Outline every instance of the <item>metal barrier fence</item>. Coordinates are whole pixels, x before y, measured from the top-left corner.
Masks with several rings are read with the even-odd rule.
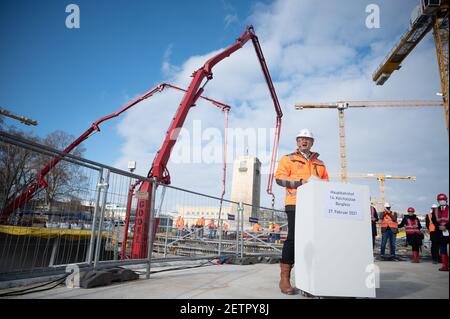
[[[134,227],[134,217],[137,198],[133,196],[130,224],[127,234],[125,254],[122,259],[122,248],[125,242],[125,223],[129,187],[138,180],[152,182],[148,178],[85,159],[71,155],[65,155],[45,178],[49,186],[41,188],[25,206],[14,211],[0,227],[0,281],[65,272],[66,266],[75,264],[81,268],[100,268],[114,266],[137,264],[147,264],[147,279],[150,274],[151,263],[155,261],[218,258],[229,256],[281,256],[281,240],[287,234],[285,215],[282,211],[235,202],[167,185],[157,185],[153,215],[159,218],[159,225],[154,236],[149,236],[149,242],[152,252],[147,259],[129,259]],[[55,156],[64,156],[60,151],[5,132],[0,132],[0,163],[2,171],[0,182],[0,208],[2,212],[13,196],[19,194],[36,179],[36,173]],[[261,225],[262,229],[253,230],[249,217]],[[275,232],[271,227],[271,222],[282,225],[281,232]],[[178,216],[184,216],[184,227],[175,224]],[[206,224],[202,228],[194,224],[203,216]],[[212,219],[216,227],[207,227]]]

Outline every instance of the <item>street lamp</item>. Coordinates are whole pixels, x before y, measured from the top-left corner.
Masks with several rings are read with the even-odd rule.
[[[136,161],[128,161],[128,169],[129,169],[132,174],[133,172],[136,168]]]

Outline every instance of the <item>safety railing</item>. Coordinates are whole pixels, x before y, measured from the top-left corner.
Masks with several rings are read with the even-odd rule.
[[[100,268],[108,266],[147,264],[147,278],[150,273],[150,266],[153,261],[186,260],[205,258],[218,258],[226,256],[280,256],[281,241],[272,241],[276,234],[283,240],[286,236],[285,214],[281,211],[228,200],[168,185],[158,184],[145,177],[72,155],[63,155],[60,151],[5,132],[0,132],[0,154],[3,173],[0,182],[0,206],[1,212],[15,196],[36,180],[36,172],[55,156],[65,156],[46,177],[47,187],[41,187],[23,207],[17,207],[0,226],[0,281],[33,276],[42,276],[65,271],[66,266],[74,264],[86,268]],[[146,259],[129,259],[134,231],[134,222],[137,200],[136,196],[132,197],[128,231],[126,237],[126,211],[130,186],[139,180],[153,182],[156,187],[153,214],[160,222],[153,237],[149,228],[149,248],[151,252]],[[269,231],[270,223],[279,223],[282,227],[280,232]],[[252,232],[252,226],[256,221],[263,227],[258,233]],[[175,223],[179,215],[184,218],[183,227]],[[197,221],[204,216],[204,226]]]

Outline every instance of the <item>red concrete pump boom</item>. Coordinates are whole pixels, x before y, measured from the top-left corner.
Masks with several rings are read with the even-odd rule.
[[[187,91],[169,83],[161,83],[127,104],[117,111],[101,118],[95,121],[85,132],[62,151],[64,155],[56,156],[36,175],[36,181],[27,186],[25,190],[16,197],[8,200],[3,211],[0,215],[0,224],[6,223],[9,216],[16,210],[21,208],[30,201],[39,189],[47,187],[47,183],[45,177],[62,159],[67,154],[92,135],[92,133],[101,131],[99,125],[104,122],[118,116],[140,102],[152,96],[156,93],[163,91],[167,87],[182,91]],[[201,98],[209,101],[224,111],[228,113],[230,106],[211,99],[207,97],[201,96]]]
[[[176,114],[171,123],[162,146],[156,156],[147,177],[157,180],[155,181],[162,184],[170,184],[170,175],[167,169],[167,164],[169,160],[172,149],[176,142],[179,133],[179,129],[183,126],[185,120],[190,109],[201,95],[207,82],[213,78],[212,69],[215,65],[242,47],[248,40],[252,40],[260,64],[271,95],[277,116],[276,121],[276,129],[274,145],[271,162],[267,192],[274,197],[272,191],[273,173],[277,152],[282,113],[280,105],[257,37],[252,26],[249,26],[243,34],[237,39],[236,43],[230,46],[210,59],[199,69],[193,73],[193,79],[190,84],[187,91],[182,100]],[[146,199],[138,198],[135,221],[135,226],[132,243],[131,254],[131,259],[142,259],[147,257],[147,245],[150,216],[150,204],[152,200],[152,182],[144,181],[140,186],[139,191],[148,195]],[[206,79],[206,81],[202,87],[202,82]]]
[[[65,155],[69,153],[82,142],[91,136],[93,132],[100,131],[99,124],[112,118],[116,117],[141,101],[150,97],[155,93],[161,91],[167,86],[186,92],[168,130],[164,141],[154,160],[148,176],[161,184],[170,184],[170,177],[167,166],[173,146],[176,142],[180,129],[183,125],[189,111],[199,98],[207,99],[227,113],[229,106],[202,96],[206,83],[213,78],[212,68],[218,63],[242,47],[247,41],[252,40],[256,53],[272,98],[276,113],[276,126],[267,191],[274,198],[272,190],[274,168],[276,159],[281,123],[282,112],[258,39],[250,25],[243,34],[237,39],[236,43],[227,48],[206,62],[203,67],[194,72],[192,80],[187,91],[166,83],[160,84],[129,103],[116,112],[101,118],[93,123],[87,130],[64,150],[62,155],[54,157],[36,176],[36,181],[31,184],[21,193],[16,197],[9,199],[0,217],[0,224],[5,223],[10,215],[17,209],[21,208],[32,199],[37,190],[47,186],[45,178],[49,171],[59,163]],[[147,254],[147,241],[150,217],[150,208],[152,189],[152,182],[144,181],[139,188],[140,192],[149,194],[146,199],[138,199],[135,222],[135,226],[131,251],[131,258],[145,258]],[[127,207],[127,216],[130,216],[131,206],[130,197]],[[130,189],[130,195],[132,196],[134,188],[142,182],[138,181]],[[206,80],[202,87],[202,81]]]

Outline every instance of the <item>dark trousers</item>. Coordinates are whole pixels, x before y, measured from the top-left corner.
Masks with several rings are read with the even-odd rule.
[[[448,253],[447,247],[448,243],[444,242],[441,242],[439,245],[439,250],[441,255],[447,255]]]
[[[288,222],[288,232],[287,237],[283,245],[281,263],[288,264],[294,264],[294,252],[295,230],[295,205],[286,206],[286,211]]]
[[[437,230],[437,237],[436,235],[439,245],[439,251],[440,255],[448,255],[448,251],[447,247],[449,244],[449,237],[447,236],[448,237],[443,236],[442,232],[439,230]]]
[[[391,257],[395,257],[396,239],[397,234],[392,232],[392,230],[391,229],[387,229],[386,231],[382,233],[382,240],[381,244],[380,255],[383,256],[385,255],[385,250],[387,242],[388,241],[389,241],[390,247],[390,251]]]
[[[439,250],[439,244],[436,242],[432,242],[431,245],[431,250],[432,260],[435,261],[440,261]]]

